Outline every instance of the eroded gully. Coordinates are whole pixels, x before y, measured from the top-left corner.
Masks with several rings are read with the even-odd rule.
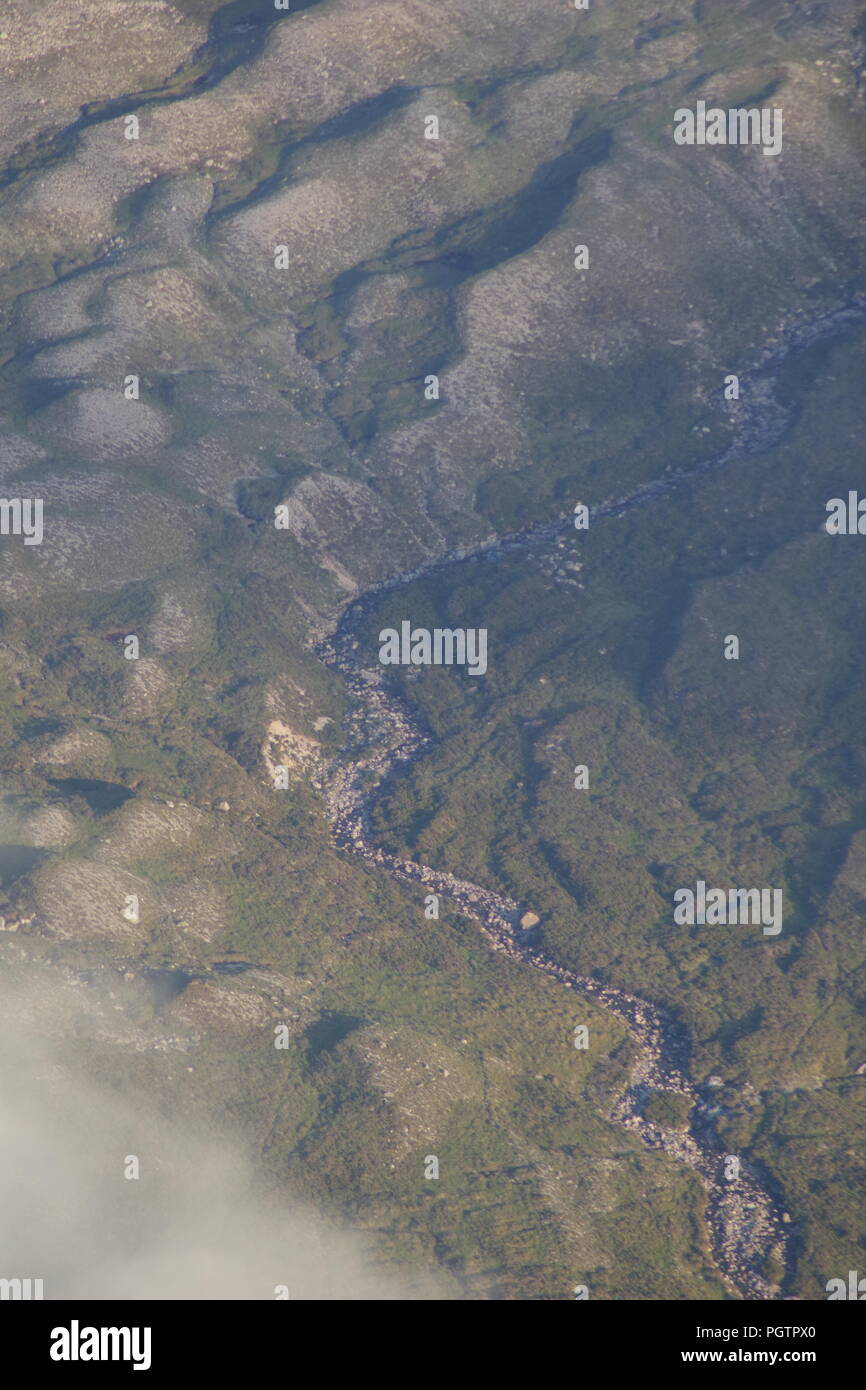
[[[712,1258],[731,1293],[746,1299],[773,1299],[783,1291],[767,1274],[770,1257],[787,1270],[788,1241],[785,1217],[761,1174],[743,1159],[736,1180],[726,1178],[725,1152],[716,1137],[717,1108],[711,1087],[694,1082],[688,1074],[689,1038],[679,1021],[662,1007],[619,988],[576,974],[546,956],[518,925],[522,909],[513,899],[417,862],[386,853],[370,839],[370,810],[386,779],[432,744],[405,703],[388,688],[383,668],[359,638],[367,614],[383,593],[456,563],[493,563],[509,553],[551,542],[573,527],[570,516],[446,556],[416,570],[390,579],[364,592],[345,609],[335,630],[318,644],[320,659],[343,676],[349,699],[344,745],[319,779],[335,844],[404,882],[444,897],[475,921],[492,949],[540,971],[621,1020],[636,1048],[627,1084],[609,1105],[608,1118],[697,1175],[707,1195],[707,1222]],[[866,295],[859,295],[840,307],[790,330],[743,381],[734,440],[725,451],[698,466],[648,484],[591,512],[592,524],[649,504],[687,482],[769,448],[783,437],[791,420],[772,391],[778,371],[788,358],[817,342],[855,326],[866,314]],[[664,1128],[643,1117],[646,1095],[657,1090],[685,1097],[691,1104],[689,1128]]]

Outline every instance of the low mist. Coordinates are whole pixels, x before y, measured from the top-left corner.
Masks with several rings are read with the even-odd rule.
[[[140,1091],[87,1079],[87,1031],[93,1003],[69,987],[42,983],[25,988],[0,985],[0,1278],[42,1278],[45,1299],[275,1299],[278,1286],[287,1287],[289,1299],[411,1299],[438,1297],[433,1284],[412,1273],[407,1288],[375,1271],[374,1256],[357,1237],[337,1229],[312,1212],[267,1200],[255,1192],[253,1165],[237,1148],[165,1119]],[[138,1180],[123,1176],[133,1155],[140,1163]]]

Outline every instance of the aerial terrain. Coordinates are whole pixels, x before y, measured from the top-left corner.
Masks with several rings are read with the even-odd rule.
[[[415,0],[98,0],[3,0],[0,18],[0,1036],[0,1276],[45,1276],[46,1297],[372,1298],[418,1300],[814,1300],[866,1262],[866,727],[866,535],[857,531],[857,488],[866,495],[866,4],[847,0]],[[484,665],[382,663],[382,633],[412,627],[487,634]],[[778,113],[778,146],[676,140],[677,113],[702,105]],[[779,921],[680,921],[677,894],[701,887],[779,893]],[[41,500],[41,533],[14,525],[13,499]],[[826,524],[835,498],[851,501],[849,534]]]

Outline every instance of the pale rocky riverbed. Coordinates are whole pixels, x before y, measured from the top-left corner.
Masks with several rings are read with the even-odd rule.
[[[369,831],[369,808],[384,780],[424,752],[431,741],[417,725],[410,710],[388,690],[384,666],[370,666],[370,654],[358,639],[366,614],[379,595],[419,576],[418,570],[374,586],[348,606],[334,631],[317,648],[323,661],[342,675],[351,699],[344,747],[319,778],[336,844],[397,877],[446,898],[477,923],[491,948],[545,973],[622,1020],[638,1050],[627,1087],[614,1099],[609,1118],[698,1175],[706,1192],[710,1242],[717,1267],[733,1293],[745,1299],[769,1300],[782,1295],[781,1285],[769,1281],[766,1271],[771,1260],[786,1270],[788,1216],[744,1160],[735,1181],[725,1178],[725,1155],[716,1138],[714,1118],[719,1112],[711,1086],[697,1086],[688,1075],[689,1040],[676,1020],[651,1002],[572,972],[546,957],[519,924],[524,908],[512,899],[428,866],[388,854],[372,842]],[[836,310],[791,327],[744,381],[743,399],[738,405],[736,438],[722,454],[692,470],[646,485],[633,494],[593,510],[593,521],[649,504],[683,482],[770,447],[785,435],[789,418],[775,398],[773,387],[778,370],[790,356],[859,322],[866,311],[866,297],[860,295]],[[488,564],[517,549],[548,545],[573,525],[570,517],[495,541],[470,554],[448,555],[426,567],[428,571],[468,560]],[[644,1104],[650,1091],[664,1091],[685,1097],[691,1104],[688,1128],[663,1128],[643,1117]]]

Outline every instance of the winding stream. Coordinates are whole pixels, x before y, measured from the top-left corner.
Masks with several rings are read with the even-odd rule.
[[[384,852],[370,840],[369,811],[386,778],[431,745],[407,706],[388,689],[384,670],[359,638],[367,615],[382,593],[458,562],[494,562],[513,551],[542,545],[573,529],[571,516],[482,544],[473,551],[458,551],[365,591],[345,609],[334,631],[318,644],[319,658],[343,677],[350,698],[345,740],[339,755],[327,765],[320,780],[335,844],[403,880],[445,897],[476,922],[491,947],[546,974],[621,1020],[637,1048],[628,1083],[610,1107],[608,1118],[696,1173],[706,1192],[708,1229],[715,1265],[732,1294],[745,1299],[774,1299],[782,1290],[766,1274],[769,1256],[787,1270],[787,1227],[781,1211],[756,1170],[742,1160],[737,1180],[725,1180],[725,1154],[716,1137],[714,1091],[689,1079],[689,1037],[674,1016],[649,1001],[570,971],[545,956],[518,925],[522,908],[512,899],[444,872]],[[741,378],[742,398],[737,406],[735,439],[725,451],[690,470],[681,470],[591,511],[594,523],[649,504],[687,482],[773,446],[784,436],[792,420],[775,397],[773,387],[780,368],[792,355],[858,324],[866,314],[866,295],[857,295],[841,306],[787,331],[777,348],[766,351],[750,375]],[[665,1129],[642,1116],[646,1096],[654,1089],[686,1097],[692,1104],[688,1129]]]

